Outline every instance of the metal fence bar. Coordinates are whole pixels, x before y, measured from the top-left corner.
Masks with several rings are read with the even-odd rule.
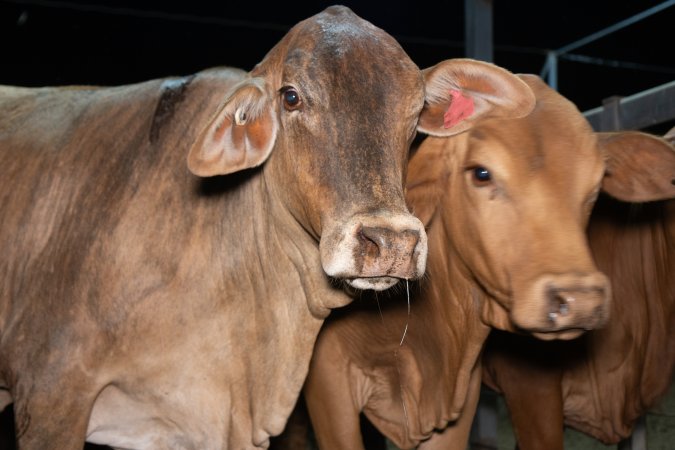
[[[613,96],[603,100],[602,113],[600,117],[600,131],[617,131],[622,129],[621,101],[622,97],[618,96]]]
[[[585,116],[596,131],[609,131],[619,129],[636,130],[666,122],[675,118],[675,81],[620,99],[614,103],[605,104],[601,107],[595,108],[584,112]],[[607,108],[617,108],[613,113],[617,116],[612,119],[617,122],[608,121]],[[620,124],[619,128],[615,127],[615,123]]]
[[[489,62],[493,62],[493,39],[492,0],[465,0],[465,27],[466,57],[477,59]]]
[[[559,56],[581,47],[635,23],[674,5],[675,7],[675,0],[668,0],[637,14],[587,36],[564,46],[549,52],[544,66],[541,71],[547,75],[542,75],[550,86],[557,90],[557,60]],[[555,60],[555,65],[550,63]]]
[[[480,397],[471,430],[469,442],[469,448],[472,450],[498,450],[498,415],[497,408],[498,394],[491,390],[482,386],[481,388]]]
[[[562,54],[578,48],[635,23],[665,9],[675,5],[675,0],[668,0],[644,11],[621,21],[615,24],[601,30],[576,41],[560,48],[556,50],[556,54]]]

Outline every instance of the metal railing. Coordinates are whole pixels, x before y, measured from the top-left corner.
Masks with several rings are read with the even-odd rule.
[[[574,50],[615,32],[655,14],[665,9],[675,5],[675,0],[668,0],[633,16],[569,44],[554,50],[550,50],[547,55],[546,61],[540,75],[554,89],[558,90],[558,72],[557,68],[558,64],[558,59],[562,56]]]
[[[604,100],[602,106],[584,112],[585,116],[596,131],[631,130],[643,129],[675,119],[675,80],[657,87],[626,97],[610,97]]]

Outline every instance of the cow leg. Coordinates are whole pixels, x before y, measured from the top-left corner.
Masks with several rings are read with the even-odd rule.
[[[504,388],[504,396],[509,412],[519,450],[536,450],[540,449],[563,450],[564,438],[564,426],[562,392],[560,378],[545,376],[537,376],[536,371],[530,371],[526,369],[518,371],[518,367],[514,365],[513,381],[508,388]]]
[[[334,379],[335,383],[326,383],[336,374],[328,374],[322,377],[324,384],[311,382],[309,378],[305,388],[306,399],[311,422],[319,448],[323,449],[344,450],[364,450],[363,440],[360,429],[360,418],[358,409],[350,400],[350,385],[340,378]]]
[[[85,443],[88,420],[88,414],[81,414],[81,405],[67,405],[71,402],[66,401],[55,407],[45,405],[39,408],[27,407],[21,407],[18,401],[15,413],[15,430],[18,447],[22,450],[40,450],[48,448],[57,448],[61,450],[81,450]]]
[[[327,339],[320,339],[315,348],[315,356],[324,352],[330,352],[329,357],[320,357],[313,360],[311,369],[304,386],[304,394],[311,422],[319,448],[335,450],[364,450],[363,438],[360,429],[360,409],[353,400],[354,394],[351,388],[357,384],[352,384],[349,375],[349,365],[341,361],[342,355],[338,350],[339,345],[331,345],[327,343]]]
[[[510,360],[508,355],[496,353],[483,359],[484,364],[490,365],[492,382],[496,384],[503,394],[513,427],[518,449],[523,450],[563,450],[564,438],[564,427],[561,371],[556,367],[542,367],[530,364],[522,360]]]
[[[85,443],[87,427],[92,406],[95,399],[95,395],[88,396],[87,383],[81,383],[74,377],[68,380],[69,389],[64,388],[62,383],[55,384],[31,380],[32,388],[26,389],[19,384],[14,392],[14,409],[16,438],[18,446],[21,450],[42,450],[50,448],[62,450],[81,450]]]
[[[583,347],[583,341],[579,340],[574,344],[567,341],[541,341],[524,336],[493,330],[484,350],[482,359],[484,384],[503,394],[513,428],[518,448],[522,450],[564,450],[564,427],[562,381],[563,370],[569,361],[575,361]]]
[[[482,369],[478,363],[472,371],[471,377],[469,382],[465,404],[459,417],[454,423],[447,427],[440,433],[434,433],[431,438],[423,442],[419,445],[418,450],[465,450],[468,444],[471,427],[475,414],[480,396],[481,378]]]

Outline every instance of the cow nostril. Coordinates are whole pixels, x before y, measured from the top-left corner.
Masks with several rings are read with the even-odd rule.
[[[380,255],[380,251],[384,244],[382,235],[372,228],[363,227],[358,230],[357,236],[361,245],[362,252],[366,255],[372,257],[377,257]]]
[[[356,237],[359,243],[359,251],[361,255],[375,259],[398,260],[400,264],[406,265],[414,255],[417,244],[420,240],[420,236],[418,230],[407,230],[397,231],[384,227],[377,227],[361,226],[356,233]]]
[[[560,303],[559,308],[560,314],[564,316],[568,314],[569,310],[569,304],[566,302],[562,303]],[[574,299],[572,298],[571,298],[572,300]]]
[[[548,320],[551,322],[555,322],[558,316],[565,316],[569,314],[571,305],[576,301],[575,297],[569,293],[552,288],[549,288],[548,292],[549,304]]]

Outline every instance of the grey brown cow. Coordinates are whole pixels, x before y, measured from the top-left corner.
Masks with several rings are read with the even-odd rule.
[[[282,430],[304,381],[316,335],[329,311],[353,300],[340,286],[341,282],[359,289],[385,290],[401,279],[418,279],[425,270],[427,247],[424,227],[407,209],[402,188],[409,149],[426,96],[423,75],[392,37],[343,7],[333,7],[294,26],[252,71],[213,69],[190,76],[109,88],[78,87],[44,88],[0,87],[0,175],[4,188],[0,197],[0,276],[0,383],[2,404],[14,403],[18,445],[23,449],[80,449],[85,441],[129,449],[181,449],[264,448]]]
[[[607,323],[611,306],[609,281],[594,263],[585,233],[588,218],[600,189],[623,200],[644,201],[673,196],[673,157],[660,146],[645,146],[636,158],[631,155],[631,135],[596,135],[574,105],[533,76],[508,77],[494,69],[493,76],[461,87],[439,128],[460,123],[462,132],[448,137],[428,136],[410,160],[406,195],[414,211],[428,226],[429,245],[428,276],[410,293],[410,307],[405,294],[390,298],[380,295],[380,302],[359,301],[331,314],[318,338],[304,394],[321,449],[363,449],[359,425],[360,411],[399,448],[441,449],[465,449],[481,383],[481,352],[491,327],[533,335],[544,340],[572,339]],[[525,98],[530,88],[537,100],[530,115],[518,114],[493,103],[498,99]],[[472,105],[488,98],[499,116],[482,116],[473,110]],[[434,135],[435,129],[426,128],[429,110],[422,111],[420,129]],[[454,114],[457,107],[468,114]]]

